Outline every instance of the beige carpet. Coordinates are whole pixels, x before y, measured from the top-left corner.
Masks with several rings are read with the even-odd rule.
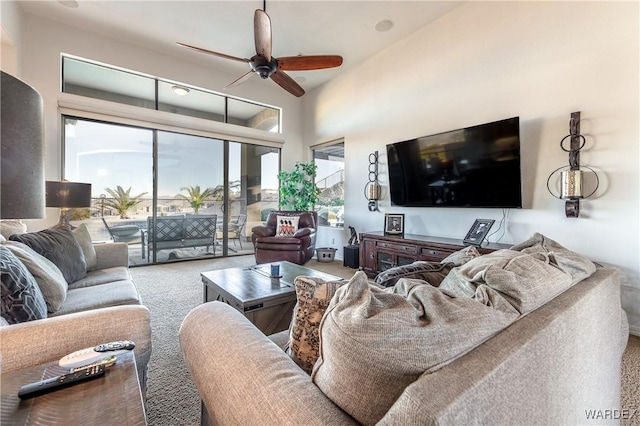
[[[144,304],[150,308],[151,312],[153,350],[149,368],[149,374],[147,398],[147,418],[150,426],[188,426],[200,424],[200,406],[199,397],[185,366],[179,347],[177,335],[181,322],[190,310],[200,304],[203,296],[200,272],[217,269],[250,266],[256,264],[253,255],[218,259],[210,259],[131,268],[131,272],[141,295]],[[631,336],[623,359],[622,408],[635,415],[630,419],[621,419],[624,426],[640,425],[640,337]],[[337,260],[330,263],[321,263],[313,259],[304,266],[347,279],[356,271],[342,266],[342,262]]]

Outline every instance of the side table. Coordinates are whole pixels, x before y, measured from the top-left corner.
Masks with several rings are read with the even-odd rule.
[[[135,360],[132,352],[119,355],[116,364],[108,368],[104,376],[23,401],[16,395],[22,385],[63,374],[67,371],[58,366],[57,360],[49,363],[10,372],[2,373],[1,394],[1,407],[2,423],[14,425],[49,424],[67,424],[129,426],[147,425],[147,421],[138,378]]]

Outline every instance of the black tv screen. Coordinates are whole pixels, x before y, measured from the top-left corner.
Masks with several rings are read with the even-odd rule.
[[[387,144],[390,195],[392,205],[412,207],[441,207],[522,208],[521,186],[519,116],[508,119],[391,144]]]

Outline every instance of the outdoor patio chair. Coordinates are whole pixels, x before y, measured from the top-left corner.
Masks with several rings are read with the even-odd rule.
[[[123,225],[109,226],[107,222],[103,216],[102,220],[111,238],[115,242],[123,242],[127,243],[134,242],[141,242],[141,237],[140,233],[141,229],[140,227],[134,224],[127,224]]]

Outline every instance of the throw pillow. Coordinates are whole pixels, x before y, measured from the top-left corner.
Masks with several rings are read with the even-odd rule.
[[[57,311],[66,299],[68,286],[62,273],[52,262],[43,256],[37,253],[28,246],[22,243],[15,241],[7,241],[4,246],[10,250],[25,266],[35,279],[44,297],[49,312],[53,312]]]
[[[400,279],[391,292],[368,284],[365,273],[359,270],[348,283],[337,290],[320,324],[320,356],[314,367],[311,378],[327,397],[362,424],[374,424],[382,418],[407,386],[425,372],[433,372],[469,351],[512,323],[518,315],[509,315],[468,298],[459,299],[447,297],[437,288],[419,280]],[[366,394],[366,403],[362,402]]]
[[[480,253],[475,246],[468,246],[451,254],[441,261],[440,263],[451,263],[456,266],[460,266],[473,259],[482,255]]]
[[[27,232],[27,228],[26,224],[19,220],[6,219],[0,221],[0,233],[5,239],[9,239],[10,236],[16,234],[22,234]]]
[[[434,262],[422,261],[416,261],[409,265],[401,266],[390,268],[378,274],[375,279],[375,283],[383,287],[392,287],[402,278],[410,278],[423,280],[434,286],[439,286],[445,276],[449,273],[453,266],[450,264],[442,264]]]
[[[589,260],[561,246],[557,243],[539,234],[534,235],[526,241],[507,250],[499,250],[474,259],[459,267],[454,268],[441,284],[440,289],[450,296],[472,298],[484,304],[506,311],[515,311],[521,314],[526,314],[538,308],[579,281],[591,275],[595,270],[595,265]]]
[[[20,261],[8,248],[0,246],[1,301],[0,308],[0,315],[10,324],[14,324],[39,319],[46,318],[47,314],[46,303],[34,278]]]
[[[79,225],[79,226],[72,230],[72,232],[78,243],[84,255],[86,263],[86,270],[90,271],[94,270],[97,266],[97,257],[95,249],[92,243],[91,237],[88,230],[87,225],[83,223]]]
[[[321,279],[308,276],[298,276],[294,281],[297,298],[297,302],[294,308],[291,324],[289,329],[290,333],[289,347],[287,352],[301,368],[310,374],[319,354],[319,325],[332,297],[338,288],[347,283],[347,280],[331,281],[325,281]]]
[[[68,227],[61,227],[57,228],[51,228],[36,232],[17,235],[11,235],[10,240],[21,242],[25,244],[54,263],[61,271],[67,283],[71,283],[83,278],[86,274],[86,263],[83,252],[74,236]]]
[[[298,229],[299,220],[299,216],[293,216],[277,215],[277,220],[276,237],[291,237],[295,234]]]

